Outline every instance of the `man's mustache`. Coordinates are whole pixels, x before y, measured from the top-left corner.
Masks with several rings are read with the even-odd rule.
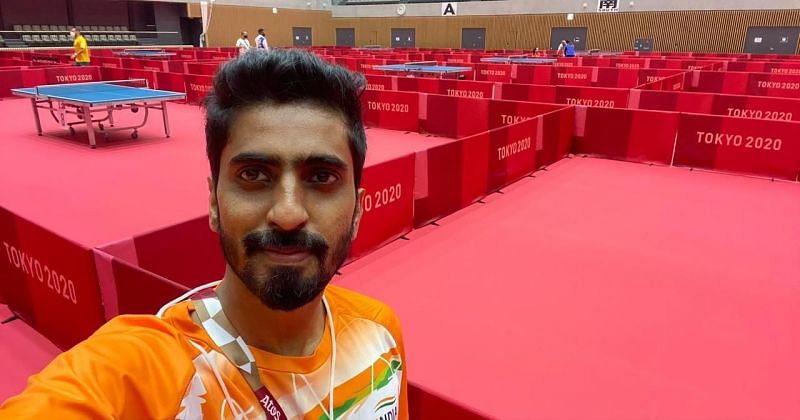
[[[245,251],[248,256],[271,249],[281,250],[286,249],[304,251],[321,258],[325,255],[329,248],[328,244],[321,236],[302,230],[297,230],[288,232],[272,230],[266,231],[255,231],[248,234],[243,238],[243,242]]]

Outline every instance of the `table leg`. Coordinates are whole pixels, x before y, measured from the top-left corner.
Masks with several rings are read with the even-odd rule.
[[[91,112],[89,106],[83,106],[83,111],[84,121],[86,125],[90,145],[92,149],[96,148],[96,144],[94,126],[92,122]]]
[[[167,108],[167,104],[166,100],[161,102],[162,109],[162,113],[165,131],[166,137],[169,138],[170,136],[170,130],[168,117]]]
[[[109,125],[112,127],[114,127],[114,123],[113,116],[114,107],[112,106],[108,106],[107,109],[109,120]]]
[[[31,98],[31,102],[33,109],[34,116],[37,133],[40,137],[42,135],[42,131],[40,119],[38,109],[36,98],[34,97],[35,98]]]

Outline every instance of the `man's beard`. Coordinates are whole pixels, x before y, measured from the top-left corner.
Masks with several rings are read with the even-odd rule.
[[[344,261],[349,253],[353,237],[354,223],[332,248],[321,236],[302,230],[284,232],[272,230],[250,232],[239,242],[235,239],[226,235],[220,223],[218,229],[224,255],[228,264],[247,288],[269,308],[274,310],[291,311],[299,308],[311,302],[321,294]],[[317,269],[311,275],[303,276],[302,268],[289,266],[273,266],[270,270],[253,258],[258,254],[264,254],[268,248],[292,248],[309,253],[317,262]],[[237,264],[237,254],[240,242],[244,249],[243,264]]]

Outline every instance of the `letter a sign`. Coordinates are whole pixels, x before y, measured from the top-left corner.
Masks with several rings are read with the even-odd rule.
[[[457,14],[457,9],[458,3],[452,2],[441,3],[442,16],[456,16]]]

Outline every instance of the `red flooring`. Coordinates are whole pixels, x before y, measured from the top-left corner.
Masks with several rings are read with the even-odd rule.
[[[441,227],[429,226],[343,269],[345,273],[338,283],[386,301],[398,312],[404,329],[410,381],[486,415],[502,419],[599,418],[800,418],[800,339],[800,251],[796,245],[800,234],[800,185],[737,176],[576,157],[514,184],[482,205],[477,204],[440,221]]]

